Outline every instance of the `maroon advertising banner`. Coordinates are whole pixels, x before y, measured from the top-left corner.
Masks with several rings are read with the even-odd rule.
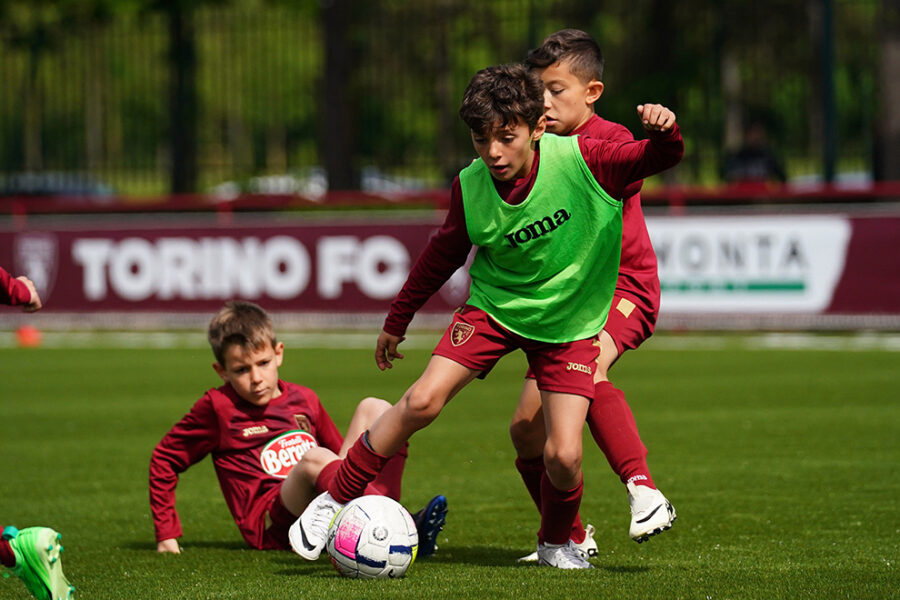
[[[871,313],[900,314],[900,218],[892,217],[851,218],[852,233],[845,261],[845,268],[831,299],[827,312],[848,314]]]
[[[321,217],[245,216],[226,223],[182,215],[88,220],[29,220],[26,227],[0,227],[0,264],[15,275],[26,275],[36,282],[48,312],[83,313],[212,313],[227,299],[240,298],[258,302],[270,310],[297,313],[387,313],[389,305],[405,281],[412,264],[440,222],[439,214],[408,218],[382,214],[369,217]],[[662,307],[665,314],[768,313],[777,314],[900,314],[900,216],[860,217],[833,214],[647,218],[650,234],[657,251],[663,292]],[[427,313],[448,313],[467,299],[468,275],[461,268],[422,310]]]
[[[345,221],[327,222],[320,220],[284,225],[284,219],[264,224],[219,226],[214,224],[195,225],[182,219],[139,227],[42,227],[19,231],[0,231],[0,263],[15,274],[25,274],[35,281],[47,311],[81,312],[92,311],[159,311],[210,312],[218,309],[225,299],[240,298],[259,302],[271,310],[323,312],[385,312],[404,282],[413,263],[437,225],[424,219],[416,222]],[[447,312],[466,299],[468,276],[460,271],[429,303],[426,310]]]

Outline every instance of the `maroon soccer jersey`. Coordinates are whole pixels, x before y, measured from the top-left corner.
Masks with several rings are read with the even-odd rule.
[[[0,266],[0,304],[14,305],[20,305],[27,304],[31,299],[31,293],[27,286],[21,281],[13,277]]]
[[[319,445],[338,453],[343,442],[342,436],[312,389],[279,380],[281,395],[264,406],[257,406],[239,398],[230,385],[208,390],[183,418],[166,434],[153,451],[150,466],[150,501],[157,541],[180,537],[182,530],[175,506],[175,490],[179,474],[211,453],[219,483],[227,504],[243,536],[251,546],[259,547],[261,531],[259,525],[261,515],[291,468],[310,446]]]
[[[660,294],[657,259],[651,243],[641,206],[640,195],[641,181],[626,189],[623,211],[622,250],[616,289],[616,296],[627,296],[630,300],[638,302],[647,318],[652,318],[652,322],[648,324],[651,332],[659,312]],[[572,133],[596,139],[603,139],[620,142],[633,140],[633,136],[626,127],[593,115],[586,123]]]

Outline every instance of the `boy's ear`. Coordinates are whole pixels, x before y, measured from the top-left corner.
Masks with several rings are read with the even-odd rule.
[[[275,358],[276,366],[279,367],[282,365],[284,352],[284,344],[281,342],[277,342],[274,348],[275,354]]]
[[[541,138],[543,134],[546,130],[546,115],[541,115],[534,129],[531,134],[532,142],[537,142]]]
[[[600,81],[596,80],[592,80],[587,84],[585,100],[587,104],[594,104],[601,96],[604,90],[604,84]]]
[[[223,381],[226,381],[225,372],[225,368],[217,362],[212,363],[212,367]]]

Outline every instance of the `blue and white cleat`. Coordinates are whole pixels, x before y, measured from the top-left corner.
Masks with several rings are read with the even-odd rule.
[[[428,502],[427,506],[412,516],[417,528],[419,538],[418,557],[426,557],[432,555],[438,549],[436,544],[438,534],[442,530],[446,520],[446,515],[448,511],[447,500],[443,495],[437,495]]]

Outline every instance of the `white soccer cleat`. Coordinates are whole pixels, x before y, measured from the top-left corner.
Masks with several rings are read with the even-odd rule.
[[[324,492],[313,500],[302,514],[289,529],[289,539],[292,549],[298,554],[307,560],[316,560],[319,556],[326,543],[329,527],[336,514],[342,509],[343,505],[338,503],[328,492]]]
[[[580,543],[573,542],[581,554],[583,558],[587,559],[598,556],[598,547],[596,542],[593,537],[595,530],[594,525],[588,524],[585,528],[585,539]],[[538,562],[538,553],[536,551],[517,559],[517,562]]]
[[[535,551],[527,555],[521,557],[517,559],[517,562],[533,563],[538,561],[538,554],[536,549]]]
[[[595,528],[592,524],[588,524],[585,528],[585,539],[580,543],[574,544],[584,558],[586,559],[598,556],[599,553],[597,544],[593,536],[595,532]]]
[[[649,487],[628,483],[627,487],[632,516],[629,534],[632,539],[639,543],[647,541],[650,537],[669,529],[677,517],[675,509],[660,491]]]
[[[569,540],[566,544],[561,545],[539,544],[537,549],[538,563],[543,566],[550,566],[561,569],[589,569],[594,567],[583,556],[573,541]]]

